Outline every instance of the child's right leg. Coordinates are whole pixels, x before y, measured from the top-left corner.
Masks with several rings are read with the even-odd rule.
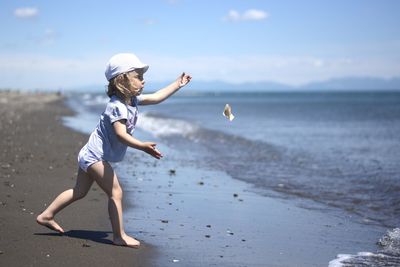
[[[57,213],[70,204],[75,201],[82,198],[86,195],[90,188],[93,183],[93,179],[79,167],[75,188],[67,190],[63,192],[48,206],[46,210],[41,213],[37,218],[37,222],[40,224],[58,232],[64,233],[64,230],[55,222],[54,218]]]

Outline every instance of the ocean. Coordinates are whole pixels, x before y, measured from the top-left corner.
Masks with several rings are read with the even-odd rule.
[[[336,209],[351,216],[356,223],[381,227],[388,230],[378,241],[381,250],[352,255],[341,254],[330,262],[330,266],[395,266],[400,264],[400,233],[399,228],[400,221],[400,92],[290,92],[284,93],[179,93],[158,106],[139,106],[138,136],[155,139],[178,152],[174,157],[183,162],[188,161],[201,169],[208,169],[224,172],[233,179],[243,181],[251,185],[250,190],[261,196],[287,200],[302,208],[319,210]],[[76,117],[65,118],[65,124],[81,131],[88,133],[92,131],[108,99],[104,94],[77,93],[69,95],[68,104],[79,113]],[[222,114],[225,104],[229,104],[235,117],[233,121],[227,120]]]

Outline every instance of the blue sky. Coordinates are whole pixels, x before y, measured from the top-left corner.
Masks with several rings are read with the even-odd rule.
[[[313,0],[291,1],[232,0],[198,1],[193,0],[105,1],[67,1],[1,0],[0,5],[0,88],[67,88],[106,83],[104,76],[104,66],[112,55],[119,52],[132,52],[151,66],[145,80],[159,81],[174,80],[182,70],[191,73],[195,80],[209,81],[220,80],[235,83],[254,81],[273,81],[294,85],[340,77],[356,76],[361,77],[368,76],[386,78],[400,76],[400,0]]]

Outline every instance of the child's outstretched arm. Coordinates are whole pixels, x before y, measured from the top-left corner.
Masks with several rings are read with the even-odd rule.
[[[189,83],[192,77],[188,75],[183,72],[175,81],[166,87],[154,93],[150,94],[145,94],[141,95],[139,104],[142,105],[146,105],[157,104],[163,101],[169,97],[177,91],[182,87]]]
[[[143,142],[135,138],[129,134],[127,132],[125,122],[126,124],[126,120],[120,120],[113,123],[113,127],[117,137],[119,141],[131,147],[136,149],[141,150],[158,159],[160,159],[162,156],[161,152],[156,149],[156,143],[152,142]]]

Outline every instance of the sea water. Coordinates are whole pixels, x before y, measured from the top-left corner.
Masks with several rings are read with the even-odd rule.
[[[139,134],[153,136],[177,151],[189,151],[196,154],[194,162],[201,168],[223,171],[231,177],[252,184],[253,191],[261,195],[292,200],[303,207],[310,209],[336,208],[352,215],[357,223],[384,226],[389,232],[379,240],[382,250],[370,252],[361,252],[356,255],[340,254],[336,260],[331,261],[330,266],[356,266],[364,263],[373,266],[396,266],[399,262],[399,233],[397,228],[400,221],[400,93],[371,92],[367,93],[266,93],[206,94],[190,95],[178,94],[159,105],[139,108],[141,113],[138,123]],[[94,94],[79,94],[69,97],[69,104],[79,111],[77,118],[66,118],[66,125],[77,125],[76,120],[80,115],[82,120],[91,121],[83,131],[90,132],[94,127],[108,100],[106,96]],[[225,104],[230,104],[235,118],[231,123],[222,114]]]

